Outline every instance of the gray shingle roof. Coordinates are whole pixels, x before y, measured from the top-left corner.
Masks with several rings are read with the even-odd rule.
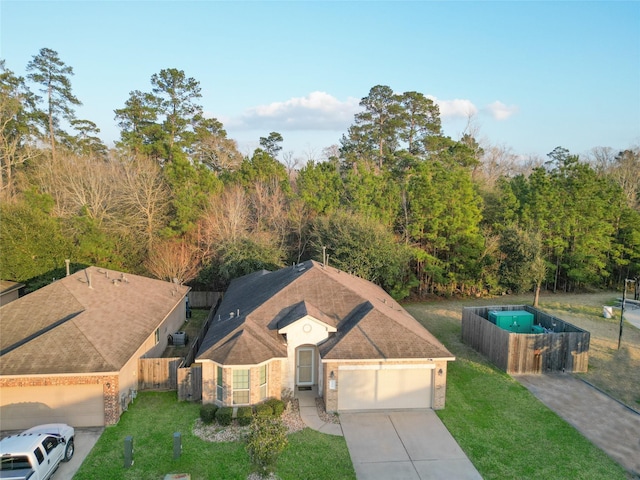
[[[90,267],[53,283],[0,308],[0,375],[6,375],[111,372],[120,370],[136,351],[182,300],[189,288],[167,282],[94,267]]]
[[[276,357],[287,357],[286,344],[277,330],[308,314],[327,324],[337,327],[337,331],[318,347],[321,357],[327,359],[398,359],[421,358],[453,358],[452,354],[431,334],[382,289],[375,284],[331,267],[325,267],[313,261],[307,261],[302,264],[272,272],[263,271],[233,280],[218,310],[218,320],[212,324],[197,355],[197,359],[209,359],[221,364],[246,365],[255,364]]]

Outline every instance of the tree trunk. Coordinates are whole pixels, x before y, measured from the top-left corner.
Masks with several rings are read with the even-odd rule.
[[[48,116],[49,131],[52,154],[52,158],[55,163],[56,158],[55,143],[55,133],[53,123],[53,119],[52,96],[52,88],[49,84],[48,91],[48,101],[49,103]]]
[[[541,286],[541,282],[537,282],[536,285],[534,292],[534,296],[533,307],[536,308],[538,307],[539,302],[539,298]]]

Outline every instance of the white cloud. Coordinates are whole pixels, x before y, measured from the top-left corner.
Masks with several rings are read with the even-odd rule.
[[[290,131],[320,131],[345,133],[354,122],[354,115],[363,109],[359,106],[360,99],[351,96],[342,101],[328,93],[320,91],[314,91],[303,97],[293,97],[287,100],[256,106],[248,109],[238,116],[223,118],[219,118],[225,126],[234,130],[264,130],[285,132]],[[441,100],[431,95],[426,96],[439,106],[442,121],[453,121],[461,119],[467,119],[479,113],[480,109],[470,100],[464,99]],[[518,111],[517,106],[506,105],[498,100],[481,109],[483,113],[487,113],[497,120],[505,120]]]
[[[426,96],[439,106],[441,119],[458,118],[467,118],[478,113],[478,109],[470,100],[464,99],[441,100],[431,95]]]
[[[261,105],[246,110],[239,118],[229,119],[229,123],[237,128],[248,129],[292,130],[325,130],[346,131],[348,127],[353,121],[354,114],[359,110],[359,99],[350,97],[345,101],[341,101],[326,92],[315,91],[304,97],[295,97],[282,102],[276,102],[266,105]]]
[[[485,107],[485,110],[497,120],[504,120],[508,118],[514,114],[518,111],[518,107],[514,105],[506,105],[502,102],[496,101]]]

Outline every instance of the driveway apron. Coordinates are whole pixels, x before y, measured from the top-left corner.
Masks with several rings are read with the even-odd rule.
[[[378,480],[475,479],[482,479],[478,472],[432,409],[417,411],[396,411],[340,413],[340,421],[358,480]]]

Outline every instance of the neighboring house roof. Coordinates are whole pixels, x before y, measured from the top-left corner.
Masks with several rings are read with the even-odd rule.
[[[24,287],[26,286],[24,284],[6,280],[0,280],[0,295],[4,295]]]
[[[336,329],[318,348],[323,359],[375,359],[454,358],[448,350],[380,287],[368,281],[313,261],[308,261],[301,264],[272,272],[261,271],[233,280],[218,310],[218,316],[205,337],[197,355],[198,360],[208,359],[224,365],[248,365],[263,362],[272,358],[287,358],[287,346],[278,330],[308,315]]]
[[[188,291],[188,287],[135,275],[126,274],[96,267],[90,267],[57,281],[0,308],[0,375],[19,375],[107,372],[119,371],[143,343],[178,305]]]

